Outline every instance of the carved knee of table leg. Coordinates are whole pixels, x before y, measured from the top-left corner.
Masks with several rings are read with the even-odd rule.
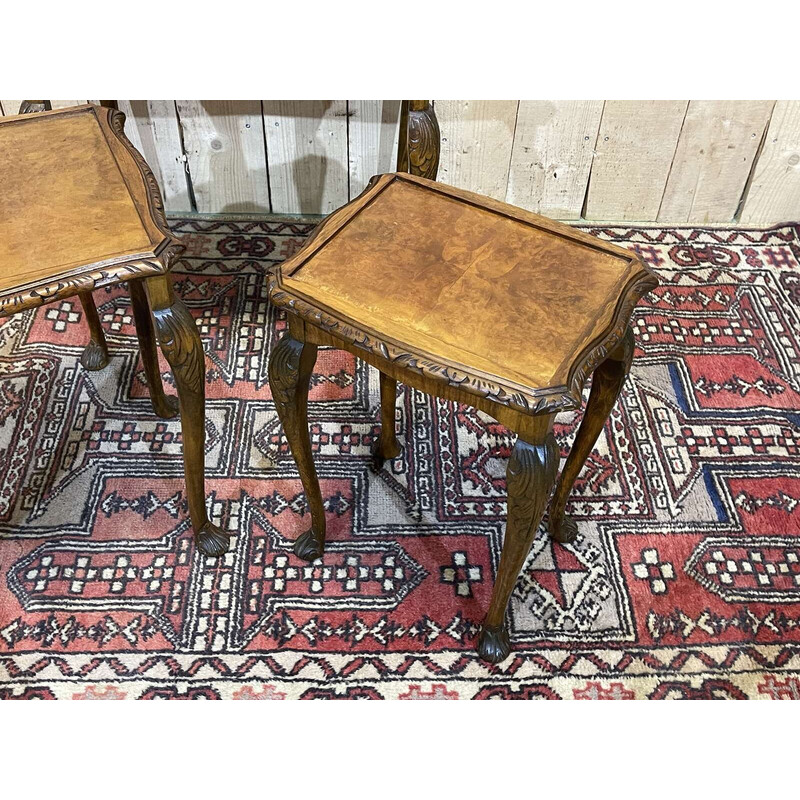
[[[374,446],[372,451],[373,463],[376,469],[381,469],[385,461],[394,458],[400,454],[401,448],[396,436],[395,425],[395,411],[397,384],[395,380],[382,372],[380,372],[381,426],[380,437]]]
[[[178,393],[183,437],[183,454],[188,502],[197,548],[206,556],[220,556],[226,552],[230,544],[229,536],[208,520],[205,502],[204,470],[205,418],[205,360],[201,342],[194,320],[182,302],[173,296],[169,276],[148,279],[148,290],[153,310],[153,318],[162,350],[173,372]]]
[[[299,341],[286,334],[271,353],[268,368],[270,385],[276,408],[301,478],[311,516],[311,527],[297,539],[293,548],[296,555],[303,560],[312,561],[322,556],[324,548],[326,524],[323,503],[318,479],[313,461],[308,428],[307,407],[309,383],[316,357],[317,346]]]
[[[633,356],[634,342],[632,330],[628,328],[617,346],[595,370],[590,395],[580,427],[559,479],[551,506],[549,521],[549,528],[552,538],[562,543],[572,542],[577,534],[577,524],[565,514],[566,504],[574,483],[597,440],[623,387]]]
[[[510,642],[506,619],[508,603],[516,581],[528,555],[537,529],[543,515],[558,466],[559,450],[552,433],[548,432],[540,443],[533,444],[518,438],[507,468],[508,514],[504,543],[489,609],[478,642],[478,654],[481,659],[494,664],[504,660],[510,654]]]
[[[84,368],[90,371],[97,371],[104,368],[109,363],[109,356],[104,333],[91,291],[79,292],[79,297],[90,334],[90,340],[85,347],[81,356],[81,362]]]

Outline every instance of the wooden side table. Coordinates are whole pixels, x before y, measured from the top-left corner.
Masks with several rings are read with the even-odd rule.
[[[575,536],[576,525],[564,515],[568,494],[622,387],[633,355],[633,336],[628,324],[634,305],[657,282],[634,254],[542,217],[496,201],[412,175],[388,174],[373,178],[364,193],[324,221],[306,246],[270,275],[270,300],[287,311],[289,330],[270,355],[269,376],[275,404],[300,473],[311,514],[311,528],[298,538],[293,551],[308,562],[324,555],[325,515],[308,434],[307,391],[319,344],[348,350],[381,370],[382,431],[376,454],[379,460],[399,454],[394,425],[396,381],[443,398],[476,406],[518,434],[507,470],[508,500],[507,528],[492,597],[478,645],[479,657],[496,664],[511,652],[505,610],[544,512],[558,472],[559,452],[551,429],[556,412],[580,407],[584,382],[593,371],[595,376],[584,419],[555,490],[549,521],[551,536],[565,543]]]
[[[208,520],[205,504],[204,477],[204,352],[193,318],[173,290],[168,271],[183,247],[169,231],[158,186],[149,167],[124,134],[124,114],[114,109],[89,105],[66,109],[0,118],[0,317],[79,294],[92,337],[81,361],[89,369],[101,368],[108,360],[102,329],[90,292],[95,288],[127,281],[145,372],[155,413],[162,418],[174,417],[179,410],[174,399],[164,394],[158,365],[156,336],[175,376],[183,433],[183,452],[189,509],[198,550],[209,556],[221,555],[228,549],[229,537]]]

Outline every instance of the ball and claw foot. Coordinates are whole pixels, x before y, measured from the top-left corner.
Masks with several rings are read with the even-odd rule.
[[[164,395],[163,401],[153,402],[154,413],[161,419],[172,419],[178,416],[179,412],[179,402],[177,397],[170,395]]]
[[[195,542],[199,551],[205,556],[214,557],[223,555],[228,551],[231,538],[211,522],[207,522],[195,536]]]
[[[89,341],[82,352],[81,359],[81,363],[86,370],[91,371],[97,371],[103,369],[109,363],[109,359],[107,349],[102,345],[94,341]]]
[[[563,544],[566,544],[574,542],[578,534],[577,524],[569,516],[565,516],[559,521],[551,521],[550,530],[553,539]]]
[[[313,529],[309,529],[300,536],[296,541],[293,548],[294,554],[304,561],[311,562],[321,557],[324,551],[324,536],[320,536],[313,531]]]
[[[494,664],[498,664],[504,660],[509,656],[511,649],[508,631],[505,625],[494,627],[484,625],[479,638],[477,648],[478,655],[481,660]]]

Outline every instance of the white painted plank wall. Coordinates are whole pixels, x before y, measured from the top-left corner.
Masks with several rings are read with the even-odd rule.
[[[519,101],[437,100],[434,105],[441,132],[441,152],[439,170],[437,179],[446,184],[476,192],[503,201],[506,195],[517,111]]]
[[[748,224],[765,224],[800,220],[800,101],[779,101],[775,105],[767,131],[762,151],[756,165],[751,185],[746,196],[741,215],[741,222]]]
[[[762,225],[800,219],[800,101],[471,101],[435,100],[442,145],[439,180],[558,218],[616,221],[703,224],[735,222]],[[256,212],[327,214],[356,196],[373,174],[394,170],[398,135],[399,101],[166,101],[117,101],[128,116],[126,131],[154,169],[169,212],[239,213]],[[0,100],[0,113],[17,114],[20,101]],[[56,108],[85,101],[51,101]]]
[[[175,102],[171,100],[128,101],[120,100],[117,107],[126,114],[125,132],[134,146],[143,154],[159,184],[167,213],[183,212],[192,207],[187,178],[187,158],[183,152]]]
[[[263,213],[271,211],[270,205],[263,126],[260,101],[209,101],[177,100],[176,105],[189,167],[197,212],[206,213]]]
[[[733,220],[775,101],[690,101],[658,215],[658,221],[702,223]]]
[[[321,101],[263,101],[263,109],[273,210],[285,213],[300,214],[329,214],[348,201],[349,169],[347,151],[347,102],[343,100]]]
[[[364,188],[373,175],[394,171],[396,166],[399,132],[400,101],[376,100],[349,100],[348,105],[348,140],[349,184],[350,198],[356,197]]]
[[[586,209],[586,219],[633,221],[656,219],[687,107],[689,101],[626,101],[610,100],[605,102],[590,178]]]
[[[507,202],[535,212],[560,219],[578,219],[581,215],[603,108],[603,101],[533,101],[523,100],[519,103],[506,198]]]

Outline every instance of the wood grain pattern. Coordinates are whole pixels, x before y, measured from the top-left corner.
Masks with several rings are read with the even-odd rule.
[[[559,465],[559,448],[550,429],[553,421],[550,417],[546,435],[530,443],[519,436],[514,446],[506,471],[508,499],[507,524],[500,561],[497,571],[490,605],[486,615],[477,648],[480,657],[490,663],[499,663],[510,655],[510,642],[506,620],[509,599],[530,550],[539,524],[544,514]]]
[[[690,101],[658,215],[658,220],[671,223],[702,223],[732,221],[735,214],[775,101]]]
[[[180,247],[166,227],[152,174],[131,148],[122,131],[123,114],[93,105],[66,111],[51,111],[0,119],[0,257],[0,316],[133,276],[143,276],[163,273]]]
[[[590,179],[586,207],[586,219],[651,221],[656,219],[687,107],[689,101],[626,101],[610,100],[605,102]]]
[[[253,213],[270,211],[269,194],[260,101],[205,101],[177,100],[176,104],[189,166],[197,211],[203,213],[219,213],[234,214],[238,212]]]
[[[634,302],[656,283],[634,255],[529,212],[413,176],[387,174],[373,182],[364,194],[324,222],[310,242],[271,277],[271,300],[340,337],[436,379],[529,413],[577,406],[584,377],[618,340]],[[505,317],[498,323],[498,308],[504,309]],[[471,310],[468,322],[463,317],[465,307]],[[437,220],[434,236],[430,220]]]
[[[328,214],[349,201],[349,169],[347,151],[347,106],[344,100],[315,100],[311,101],[264,101],[263,105],[271,190],[274,207],[287,213],[308,214]]]
[[[585,200],[589,218],[614,221],[656,219],[664,224],[694,222],[700,224],[729,222],[744,193],[741,220],[747,224],[768,224],[798,217],[798,177],[792,157],[800,153],[796,101],[780,101],[770,131],[759,153],[761,114],[773,101],[692,101],[682,119],[687,101],[609,101],[602,115],[604,131],[595,137],[596,115],[602,101],[518,101],[466,101],[438,101],[442,154],[439,179],[558,218],[576,219]],[[261,155],[269,136],[274,165],[272,211],[279,213],[328,213],[359,194],[371,175],[395,169],[394,155],[398,138],[397,101],[315,101],[267,103],[267,133],[257,100],[238,119],[237,104],[209,116],[201,103],[194,104],[208,117],[201,133],[187,142],[191,160],[184,152],[173,101],[120,101],[119,106],[132,116],[128,134],[151,163],[171,214],[193,210],[186,166],[191,162],[200,183],[198,211],[265,211],[270,205],[266,159]],[[5,116],[18,112],[20,101],[0,101]],[[749,160],[751,186],[742,192]],[[218,186],[226,186],[217,198],[209,195]],[[243,163],[253,155],[253,168]]]
[[[576,219],[580,217],[586,192],[604,101],[536,101],[520,100],[513,145],[506,202],[559,219]]]
[[[504,200],[506,196],[518,101],[448,100],[437,100],[434,104],[439,123],[442,144],[438,176],[438,180],[447,184],[472,191],[499,200]]]
[[[397,158],[400,106],[400,101],[380,100],[349,100],[348,105],[349,199],[352,199],[362,192],[373,175],[393,171]]]
[[[133,145],[144,157],[152,169],[157,181],[168,213],[192,212],[185,158],[183,151],[175,102],[171,100],[158,100],[138,101],[120,100],[118,106],[126,115],[126,133]]]
[[[396,380],[411,388],[480,408],[518,434],[508,467],[508,524],[491,600],[478,643],[478,656],[492,664],[505,660],[511,649],[506,617],[508,601],[545,510],[559,464],[559,449],[552,432],[555,410],[580,403],[580,390],[588,371],[604,361],[576,454],[562,487],[562,495],[571,488],[578,457],[584,457],[611,393],[604,390],[605,363],[614,363],[623,334],[625,352],[633,352],[629,323],[633,302],[656,283],[634,254],[532,213],[401,171],[372,178],[363,194],[322,222],[303,249],[269,274],[271,303],[286,310],[289,330],[270,356],[269,373],[271,390],[311,508],[312,526],[295,541],[294,554],[310,562],[323,556],[325,537],[324,509],[312,457],[307,418],[308,389],[317,346],[344,348],[379,369],[381,382],[381,436],[374,453],[376,468],[400,450],[394,434]]]
[[[749,224],[771,224],[800,219],[800,101],[788,101],[778,100],[775,105],[760,156],[755,168],[752,183],[746,196],[739,222]]]
[[[111,107],[87,106],[0,118],[0,248],[0,317],[63,297],[79,295],[92,334],[87,366],[98,369],[105,355],[105,341],[90,290],[101,285],[130,281],[146,370],[152,386],[156,386],[153,371],[157,369],[151,323],[143,324],[149,312],[138,280],[143,277],[162,351],[173,370],[181,413],[186,490],[198,551],[215,557],[227,551],[229,537],[209,521],[205,506],[204,483],[204,353],[192,315],[174,295],[170,277],[166,274],[183,248],[168,229],[158,186],[152,171],[124,134],[125,114]],[[157,412],[169,415],[173,404],[158,395],[160,379],[153,396]]]

